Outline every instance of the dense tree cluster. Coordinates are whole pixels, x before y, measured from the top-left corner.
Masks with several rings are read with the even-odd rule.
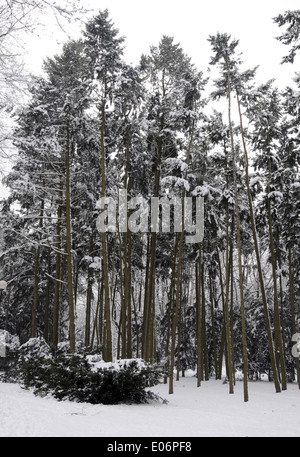
[[[169,370],[170,394],[173,390],[173,372],[197,367],[197,384],[213,375],[220,379],[224,359],[231,393],[237,371],[243,372],[245,401],[248,400],[247,382],[267,370],[278,392],[299,373],[299,359],[292,356],[292,337],[299,327],[300,281],[300,233],[299,126],[300,76],[296,76],[296,90],[289,87],[280,93],[273,80],[258,86],[255,80],[256,69],[243,70],[237,42],[225,33],[209,37],[212,51],[211,63],[219,72],[213,92],[206,96],[207,81],[172,37],[165,36],[142,57],[138,67],[129,66],[123,59],[123,41],[105,9],[89,21],[80,39],[66,42],[61,53],[44,62],[45,75],[32,81],[30,102],[18,113],[14,142],[19,156],[5,181],[11,195],[2,201],[0,275],[10,286],[0,298],[0,327],[20,338],[21,343],[41,335],[54,349],[62,341],[68,340],[72,354],[81,349],[101,351],[104,360],[142,358],[148,361],[164,361]],[[178,199],[203,197],[205,209],[205,237],[200,243],[186,243],[187,226],[183,209],[181,231],[176,232],[172,223],[170,233],[141,230],[136,216],[136,226],[124,231],[124,220],[115,219],[116,231],[99,233],[97,221],[105,207],[98,202],[107,197],[118,203],[125,190],[128,203],[136,197]],[[280,26],[289,23],[290,27],[282,39],[286,44],[296,43],[287,61],[292,61],[298,48],[299,11],[276,18]],[[229,114],[210,109],[210,101],[222,99],[227,104]],[[128,225],[133,215],[143,208],[128,206]],[[171,209],[171,222],[176,217]]]

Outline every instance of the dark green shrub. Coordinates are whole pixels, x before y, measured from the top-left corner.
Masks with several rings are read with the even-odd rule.
[[[93,363],[93,358],[80,355],[61,354],[52,356],[49,348],[43,340],[39,339],[29,340],[25,346],[21,348],[19,360],[19,378],[26,388],[33,388],[35,394],[40,395],[51,394],[59,400],[67,399],[73,401],[90,403],[94,404],[145,403],[152,399],[156,401],[160,398],[147,388],[158,384],[163,375],[161,368],[155,365],[148,364],[139,359],[124,360],[109,364],[101,363],[97,357]]]

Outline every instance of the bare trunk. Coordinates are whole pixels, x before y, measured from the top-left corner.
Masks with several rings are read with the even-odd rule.
[[[34,276],[34,296],[32,312],[31,331],[31,338],[35,338],[37,335],[37,313],[39,297],[39,277],[40,255],[40,246],[38,240],[38,245],[37,245],[35,257]],[[41,239],[41,232],[43,227],[44,207],[45,203],[42,199],[41,206],[39,226],[39,240]]]
[[[261,291],[264,310],[269,346],[270,355],[273,374],[275,389],[278,394],[281,390],[277,368],[271,327],[269,315],[268,306],[265,288],[259,248],[253,205],[251,191],[250,187],[249,172],[248,157],[244,134],[242,119],[241,106],[238,94],[237,95],[238,107],[239,111],[240,123],[240,127],[244,151],[245,166],[246,176],[246,183],[250,214],[253,238],[258,269],[259,279]]]
[[[102,232],[102,244],[103,266],[104,294],[104,324],[103,347],[103,357],[106,362],[112,361],[112,341],[111,318],[110,298],[109,275],[108,259],[107,236],[105,232]],[[105,107],[103,101],[102,106],[101,143],[101,163],[102,185],[101,196],[104,197],[106,196],[106,161],[105,136]]]
[[[73,270],[72,243],[72,227],[71,204],[71,155],[70,132],[70,128],[68,124],[67,129],[66,159],[66,247],[67,261],[68,283],[68,294],[69,316],[69,332],[70,352],[75,354],[76,347],[75,324],[75,308],[74,293]]]
[[[246,327],[245,305],[244,298],[243,272],[242,267],[241,233],[240,224],[240,220],[238,196],[237,174],[235,149],[233,132],[231,116],[231,77],[229,63],[227,59],[226,64],[227,64],[228,80],[228,113],[230,130],[231,146],[232,153],[233,175],[234,188],[235,208],[236,229],[237,235],[238,262],[239,270],[239,282],[241,309],[242,331],[243,355],[243,361],[244,365],[243,369],[244,387],[244,401],[248,402],[249,398],[248,391],[248,359],[247,350]]]

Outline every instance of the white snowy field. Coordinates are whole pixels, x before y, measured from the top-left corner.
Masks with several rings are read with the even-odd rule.
[[[67,401],[59,402],[51,397],[42,398],[34,396],[31,391],[23,390],[19,385],[0,383],[0,437],[203,437],[300,437],[300,392],[297,385],[290,384],[287,391],[276,394],[272,383],[266,382],[249,383],[250,402],[243,403],[243,382],[237,382],[234,395],[228,395],[228,386],[219,381],[212,380],[202,383],[201,388],[196,388],[196,377],[186,377],[175,383],[175,393],[170,396],[166,385],[156,386],[153,390],[168,401],[168,404],[154,402],[144,405],[124,405],[110,406],[83,404]]]

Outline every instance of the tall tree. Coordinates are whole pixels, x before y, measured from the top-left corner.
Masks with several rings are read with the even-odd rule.
[[[280,97],[277,89],[273,89],[270,81],[256,90],[254,96],[255,100],[248,101],[248,116],[254,128],[252,138],[255,148],[257,157],[254,163],[265,173],[266,185],[266,194],[267,220],[269,244],[273,282],[275,350],[276,348],[278,370],[281,375],[282,389],[286,391],[286,375],[283,340],[282,329],[282,324],[280,316],[278,281],[278,258],[277,253],[280,246],[275,247],[275,222],[278,217],[274,215],[275,210],[274,203],[278,194],[282,189],[278,187],[278,178],[277,180],[279,162],[277,144],[281,134],[279,123],[282,113],[282,109]],[[277,240],[280,239],[277,229]]]
[[[236,82],[234,72],[236,65],[235,50],[239,42],[235,40],[231,41],[231,36],[224,34],[220,34],[208,38],[215,54],[211,62],[213,65],[220,64],[223,75],[223,79],[217,82],[221,89],[221,94],[223,90],[228,100],[228,119],[231,143],[234,191],[236,228],[239,270],[240,292],[240,297],[242,321],[242,330],[244,366],[244,401],[248,402],[248,361],[246,341],[246,325],[245,314],[244,285],[242,259],[240,216],[238,193],[236,148],[234,142],[232,119],[232,91]],[[228,308],[229,292],[229,255],[227,249],[227,254],[226,297],[226,308]],[[232,366],[231,342],[228,336],[227,337],[230,358],[229,362]],[[233,393],[232,378],[233,375],[231,367],[230,371],[231,375],[230,384],[230,393]],[[227,317],[227,335],[230,335],[229,319]]]
[[[121,71],[122,65],[123,43],[124,39],[118,36],[118,31],[110,19],[108,10],[100,12],[98,16],[89,21],[86,26],[85,37],[85,47],[86,53],[89,59],[93,78],[95,83],[95,91],[94,96],[97,100],[100,123],[100,129],[101,179],[101,198],[107,197],[107,173],[106,169],[108,160],[106,139],[107,131],[107,119],[114,102],[117,81]],[[109,259],[107,233],[103,231],[102,238],[103,272],[104,286],[104,298],[105,302],[104,313],[105,317],[104,338],[104,357],[106,361],[112,361],[112,340],[111,317],[111,300],[109,282]]]
[[[188,93],[192,93],[192,86],[198,83],[201,76],[197,75],[189,57],[185,55],[179,44],[175,44],[173,38],[164,35],[157,47],[151,47],[149,55],[141,57],[141,70],[145,77],[146,84],[151,85],[148,91],[147,103],[146,108],[148,113],[147,118],[148,129],[147,133],[148,151],[150,162],[154,175],[149,190],[151,197],[161,197],[161,180],[164,176],[166,165],[166,160],[177,158],[182,147],[178,139],[179,132],[188,132],[191,125],[187,120],[187,107]],[[143,356],[150,360],[155,358],[155,336],[154,332],[155,312],[155,295],[157,251],[157,234],[154,230],[149,236],[149,264],[145,287],[144,321],[143,332]],[[190,119],[193,119],[193,105],[190,111]],[[182,107],[182,109],[174,110],[174,106]],[[187,145],[190,140],[190,135],[188,135]]]

